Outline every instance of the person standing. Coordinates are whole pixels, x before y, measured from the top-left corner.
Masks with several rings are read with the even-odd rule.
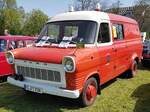
[[[6,36],[10,36],[10,34],[8,30],[6,29],[5,28],[4,35]]]

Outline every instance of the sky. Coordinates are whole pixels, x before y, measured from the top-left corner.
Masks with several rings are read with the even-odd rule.
[[[29,12],[33,10],[34,9],[39,9],[41,10],[50,17],[55,15],[59,13],[62,13],[68,11],[68,8],[71,3],[72,5],[74,0],[15,0],[17,1],[17,5],[19,6],[23,6],[23,7],[25,10],[25,12]],[[134,2],[136,0],[119,0],[121,1],[123,5],[121,6],[131,6]],[[116,0],[107,0],[107,3],[109,3],[109,5],[115,1]]]

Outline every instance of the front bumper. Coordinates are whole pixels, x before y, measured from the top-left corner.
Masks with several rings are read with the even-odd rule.
[[[24,88],[25,86],[26,85],[38,88],[41,88],[42,89],[42,93],[54,95],[63,97],[72,98],[74,99],[79,98],[80,94],[79,90],[74,90],[74,91],[63,89],[56,87],[50,86],[50,84],[43,83],[38,81],[33,80],[29,80],[27,79],[23,81],[15,80],[14,78],[10,77],[8,77],[7,82],[11,84],[19,87]]]

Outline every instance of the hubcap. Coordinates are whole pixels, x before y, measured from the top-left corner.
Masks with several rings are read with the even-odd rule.
[[[86,93],[86,99],[90,102],[96,97],[97,93],[96,89],[94,85],[90,84],[91,85],[88,85]]]

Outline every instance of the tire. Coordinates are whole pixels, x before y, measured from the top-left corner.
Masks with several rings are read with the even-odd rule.
[[[138,65],[136,60],[135,59],[132,63],[130,70],[127,72],[127,78],[132,78],[136,76],[137,72]]]
[[[4,76],[0,77],[0,83],[2,83],[7,81],[7,76]]]
[[[83,107],[89,106],[93,104],[95,101],[97,94],[98,86],[97,82],[95,78],[89,78],[86,82],[84,86],[82,94],[80,96],[80,102]]]

